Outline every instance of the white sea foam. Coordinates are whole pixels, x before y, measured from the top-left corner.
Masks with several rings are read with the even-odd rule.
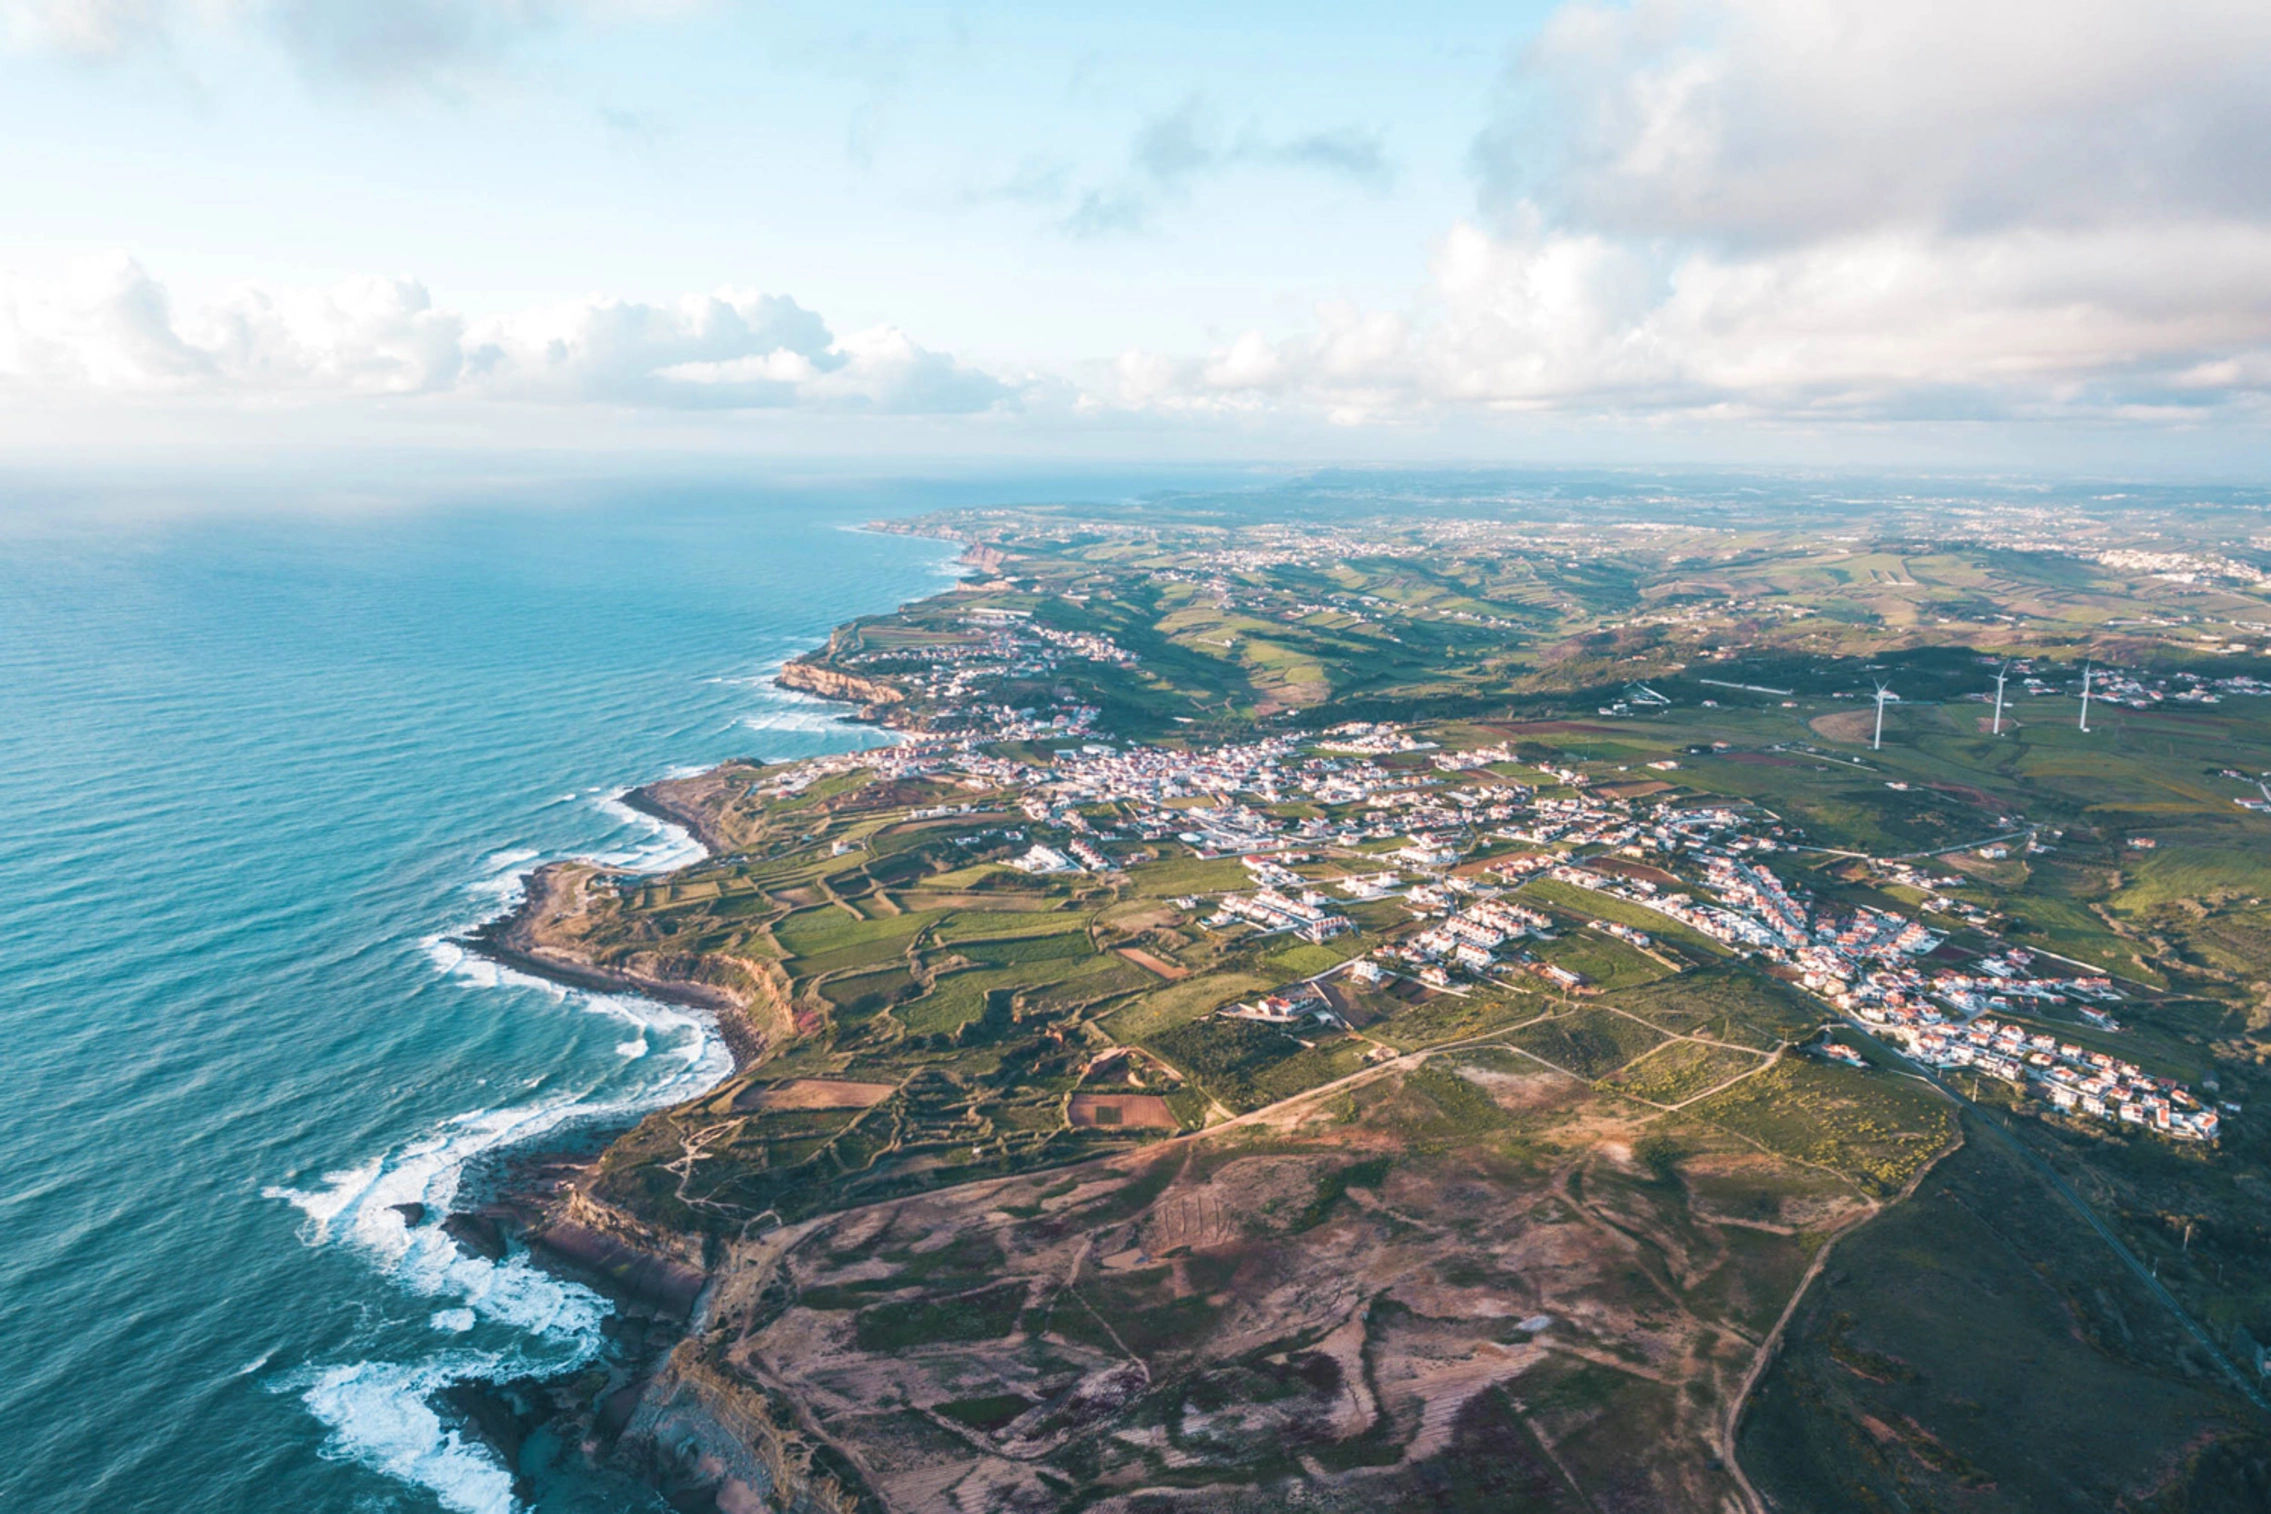
[[[714,1020],[706,1012],[633,993],[607,993],[571,987],[472,953],[448,938],[436,936],[421,943],[426,955],[441,971],[478,987],[512,987],[535,992],[583,1011],[622,1021],[638,1030],[637,1038],[618,1043],[614,1050],[628,1061],[652,1051],[659,1035],[682,1066],[629,1097],[590,1105],[584,1115],[624,1113],[696,1096],[731,1072],[731,1053],[717,1033]]]
[[[515,859],[500,868],[493,869],[484,876],[466,885],[466,894],[482,901],[486,907],[483,919],[515,909],[525,897],[528,868],[524,865],[541,854],[533,850],[501,854]]]
[[[817,735],[843,734],[853,730],[842,717],[840,710],[820,705],[806,706],[782,702],[774,707],[750,712],[738,717],[733,724],[742,729],[764,732],[789,732]]]
[[[709,682],[751,690],[759,707],[734,719],[733,726],[754,731],[787,732],[857,739],[863,745],[898,739],[896,735],[847,720],[843,703],[803,691],[781,687],[776,680],[783,667],[808,645],[800,638],[791,638],[792,651],[749,674],[722,675]]]
[[[302,1210],[307,1244],[351,1247],[405,1292],[438,1305],[426,1317],[433,1330],[461,1336],[485,1325],[512,1331],[532,1357],[510,1359],[455,1350],[417,1362],[362,1361],[326,1368],[300,1383],[306,1404],[332,1431],[325,1454],[350,1458],[431,1492],[445,1507],[469,1514],[505,1514],[513,1508],[510,1475],[487,1450],[447,1427],[429,1400],[438,1389],[462,1377],[567,1371],[599,1352],[608,1305],[597,1293],[538,1269],[522,1254],[495,1261],[462,1251],[438,1224],[410,1225],[403,1206],[446,1212],[457,1196],[467,1162],[485,1154],[542,1138],[574,1123],[622,1118],[698,1096],[731,1073],[732,1057],[707,1013],[639,996],[573,989],[472,953],[460,941],[466,930],[519,904],[537,849],[517,846],[491,851],[464,892],[483,907],[480,918],[421,940],[419,948],[438,971],[478,987],[531,990],[632,1026],[634,1033],[614,1044],[619,1071],[597,1073],[591,1086],[549,1098],[533,1092],[550,1079],[528,1078],[522,1104],[461,1115],[422,1137],[309,1186],[265,1190]],[[688,830],[623,803],[627,789],[590,789],[552,802],[593,805],[637,840],[597,859],[613,866],[654,873],[686,866],[708,855]],[[773,729],[848,730],[829,703],[775,687],[761,675],[765,699],[788,718]]]
[[[443,1507],[464,1514],[507,1514],[515,1508],[511,1475],[486,1448],[468,1442],[447,1426],[429,1401],[432,1393],[460,1378],[497,1372],[504,1359],[495,1355],[454,1351],[412,1365],[364,1361],[323,1369],[302,1390],[303,1403],[332,1431],[324,1449],[327,1456],[351,1459],[431,1492]]]
[[[461,1116],[385,1155],[327,1174],[311,1189],[269,1188],[266,1195],[293,1203],[306,1217],[302,1233],[309,1245],[349,1245],[409,1294],[448,1303],[428,1316],[431,1327],[456,1335],[485,1321],[511,1330],[539,1356],[504,1374],[569,1371],[599,1352],[608,1304],[598,1293],[534,1267],[524,1254],[494,1261],[462,1251],[437,1223],[412,1226],[399,1206],[419,1204],[444,1212],[456,1198],[467,1162],[480,1155],[543,1137],[578,1121],[623,1116],[695,1096],[720,1082],[731,1069],[730,1055],[705,1015],[634,996],[573,992],[517,973],[510,978],[558,993],[592,1010],[637,1023],[642,1051],[659,1036],[676,1052],[631,1088],[609,1099],[596,1090]],[[447,1508],[467,1514],[510,1514],[512,1477],[489,1453],[446,1427],[428,1400],[440,1387],[467,1376],[498,1376],[501,1357],[454,1352],[411,1364],[367,1360],[321,1370],[304,1388],[303,1402],[332,1432],[325,1454],[351,1458],[392,1477],[427,1489]]]
[[[553,981],[504,967],[488,958],[467,950],[458,936],[437,934],[422,939],[419,944],[421,952],[442,973],[478,987],[489,988],[510,986],[534,989],[555,1000],[565,999],[570,991]]]
[[[758,708],[739,716],[733,723],[743,729],[825,736],[860,747],[891,744],[906,739],[901,733],[853,722],[846,717],[844,703],[797,690],[772,686],[769,677],[756,690]]]
[[[423,938],[419,943],[420,950],[437,969],[445,974],[454,974],[467,961],[469,954],[457,940],[445,934],[436,934]]]
[[[308,1216],[302,1233],[311,1245],[347,1244],[362,1252],[401,1287],[422,1297],[450,1299],[494,1322],[565,1341],[594,1343],[607,1306],[597,1293],[546,1273],[518,1255],[498,1263],[463,1251],[436,1223],[413,1227],[396,1206],[417,1203],[445,1212],[454,1201],[465,1163],[475,1156],[549,1133],[586,1111],[577,1099],[562,1100],[464,1116],[384,1157],[326,1176],[314,1189],[270,1188],[266,1195],[288,1201]]]
[[[688,866],[705,858],[709,852],[687,829],[626,805],[622,800],[628,790],[616,790],[599,799],[599,808],[621,826],[646,832],[649,840],[599,857],[597,861],[639,872],[662,872]]]

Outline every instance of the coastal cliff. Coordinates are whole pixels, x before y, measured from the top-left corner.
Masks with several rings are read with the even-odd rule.
[[[783,994],[762,965],[719,956],[641,951],[600,953],[592,943],[599,926],[613,913],[612,874],[588,862],[557,862],[528,874],[523,902],[507,915],[476,928],[465,940],[467,948],[500,964],[571,986],[605,992],[630,992],[711,1011],[738,1067],[750,1064],[766,1045],[789,1027]]]
[[[700,806],[683,802],[678,797],[670,780],[663,780],[631,789],[623,794],[621,802],[625,807],[685,830],[712,855],[720,855],[733,850],[730,840],[717,831],[710,813]]]
[[[590,1195],[581,1183],[569,1185],[526,1236],[530,1244],[605,1282],[617,1295],[645,1303],[680,1322],[691,1317],[708,1278],[702,1239],[661,1231]]]
[[[846,1486],[861,1481],[855,1476],[840,1480],[833,1453],[780,1423],[789,1414],[762,1390],[717,1364],[707,1342],[692,1337],[681,1341],[642,1392],[614,1453],[615,1464],[640,1474],[657,1487],[679,1487],[708,1499],[721,1514],[756,1514],[769,1509],[792,1514],[863,1514],[875,1505]]]
[[[775,681],[780,687],[814,694],[821,697],[869,706],[893,705],[903,702],[905,696],[899,689],[885,682],[839,671],[806,661],[790,661],[783,666]]]

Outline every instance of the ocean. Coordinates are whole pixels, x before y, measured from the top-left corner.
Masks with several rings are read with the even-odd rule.
[[[393,1204],[446,1205],[468,1173],[503,1151],[626,1121],[722,1078],[728,1055],[700,1016],[651,1001],[564,991],[465,957],[449,938],[509,905],[517,877],[542,858],[588,854],[655,869],[698,855],[685,837],[617,803],[626,786],[735,755],[794,758],[879,740],[765,676],[841,620],[939,590],[953,573],[946,543],[855,530],[861,521],[985,496],[978,486],[620,486],[547,499],[545,489],[461,490],[448,506],[293,509],[282,501],[0,526],[0,1385],[0,1508],[17,1513],[511,1509],[511,1481],[485,1449],[457,1437],[425,1398],[451,1377],[564,1369],[600,1350],[601,1299],[526,1265],[468,1259],[430,1228],[413,1234]],[[650,1506],[639,1491],[564,1477],[541,1486],[539,1508],[596,1511]]]

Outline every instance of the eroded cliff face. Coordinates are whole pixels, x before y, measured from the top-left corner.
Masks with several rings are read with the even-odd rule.
[[[756,1061],[765,1049],[794,1032],[794,1015],[778,964],[751,957],[649,948],[622,925],[620,905],[603,878],[604,870],[586,862],[548,863],[528,876],[524,901],[509,914],[474,931],[467,944],[493,960],[561,982],[605,992],[629,991],[710,1010],[741,1067]]]
[[[871,1507],[830,1473],[828,1454],[781,1424],[787,1411],[762,1390],[717,1368],[699,1339],[683,1340],[642,1393],[614,1453],[616,1463],[674,1494],[674,1504],[698,1507],[703,1499],[722,1514],[764,1514],[775,1509],[794,1514],[860,1514]]]
[[[776,680],[781,687],[811,693],[824,697],[869,706],[898,704],[904,701],[904,694],[891,684],[802,661],[791,661],[783,666]]]

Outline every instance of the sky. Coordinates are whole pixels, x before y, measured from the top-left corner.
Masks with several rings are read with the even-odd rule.
[[[765,5],[726,0],[0,0],[0,458],[338,445],[878,456],[1964,463],[2227,476],[2271,464],[2271,7],[2254,0],[1697,0],[1061,5]]]

